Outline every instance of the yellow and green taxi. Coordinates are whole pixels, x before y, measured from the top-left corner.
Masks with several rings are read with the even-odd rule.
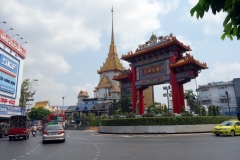
[[[222,135],[229,135],[231,136],[240,135],[240,121],[236,120],[228,120],[230,121],[226,121],[214,127],[212,132],[217,136]]]

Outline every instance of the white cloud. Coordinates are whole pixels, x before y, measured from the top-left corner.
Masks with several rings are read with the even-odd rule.
[[[234,78],[239,78],[239,73],[240,63],[238,62],[216,62],[215,64],[214,62],[213,68],[210,74],[211,80],[214,81],[223,81],[232,80]]]
[[[208,26],[205,26],[203,30],[203,33],[207,35],[218,34],[218,35],[222,32],[217,28],[212,28]]]

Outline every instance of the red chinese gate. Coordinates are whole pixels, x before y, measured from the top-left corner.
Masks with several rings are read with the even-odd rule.
[[[184,89],[183,84],[184,84],[196,78],[202,69],[208,69],[206,63],[201,63],[193,58],[190,54],[185,52],[191,51],[190,46],[185,45],[177,40],[171,33],[169,36],[162,37],[158,37],[153,34],[150,39],[147,43],[138,46],[134,54],[132,51],[125,55],[122,55],[121,59],[128,61],[130,64],[131,70],[124,71],[119,75],[114,77],[113,79],[121,82],[122,97],[129,92],[126,91],[131,88],[132,108],[132,112],[135,112],[137,104],[138,105],[140,114],[144,114],[144,110],[143,91],[149,86],[167,83],[171,84],[172,91],[173,111],[175,113],[180,113],[181,106],[185,106],[184,101]]]

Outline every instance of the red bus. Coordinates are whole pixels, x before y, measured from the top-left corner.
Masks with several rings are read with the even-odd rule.
[[[64,128],[65,126],[65,114],[53,113],[52,114],[48,114],[50,115],[44,117],[42,121],[42,130],[43,130],[45,129],[47,125],[55,125],[53,124],[63,125]]]

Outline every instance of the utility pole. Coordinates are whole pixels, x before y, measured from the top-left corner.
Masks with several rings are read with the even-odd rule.
[[[229,102],[228,93],[229,92],[225,91],[226,97],[227,95],[227,100],[229,109],[229,113],[231,117],[230,107]]]
[[[67,97],[62,96],[63,102],[63,107],[64,105],[64,99]]]

